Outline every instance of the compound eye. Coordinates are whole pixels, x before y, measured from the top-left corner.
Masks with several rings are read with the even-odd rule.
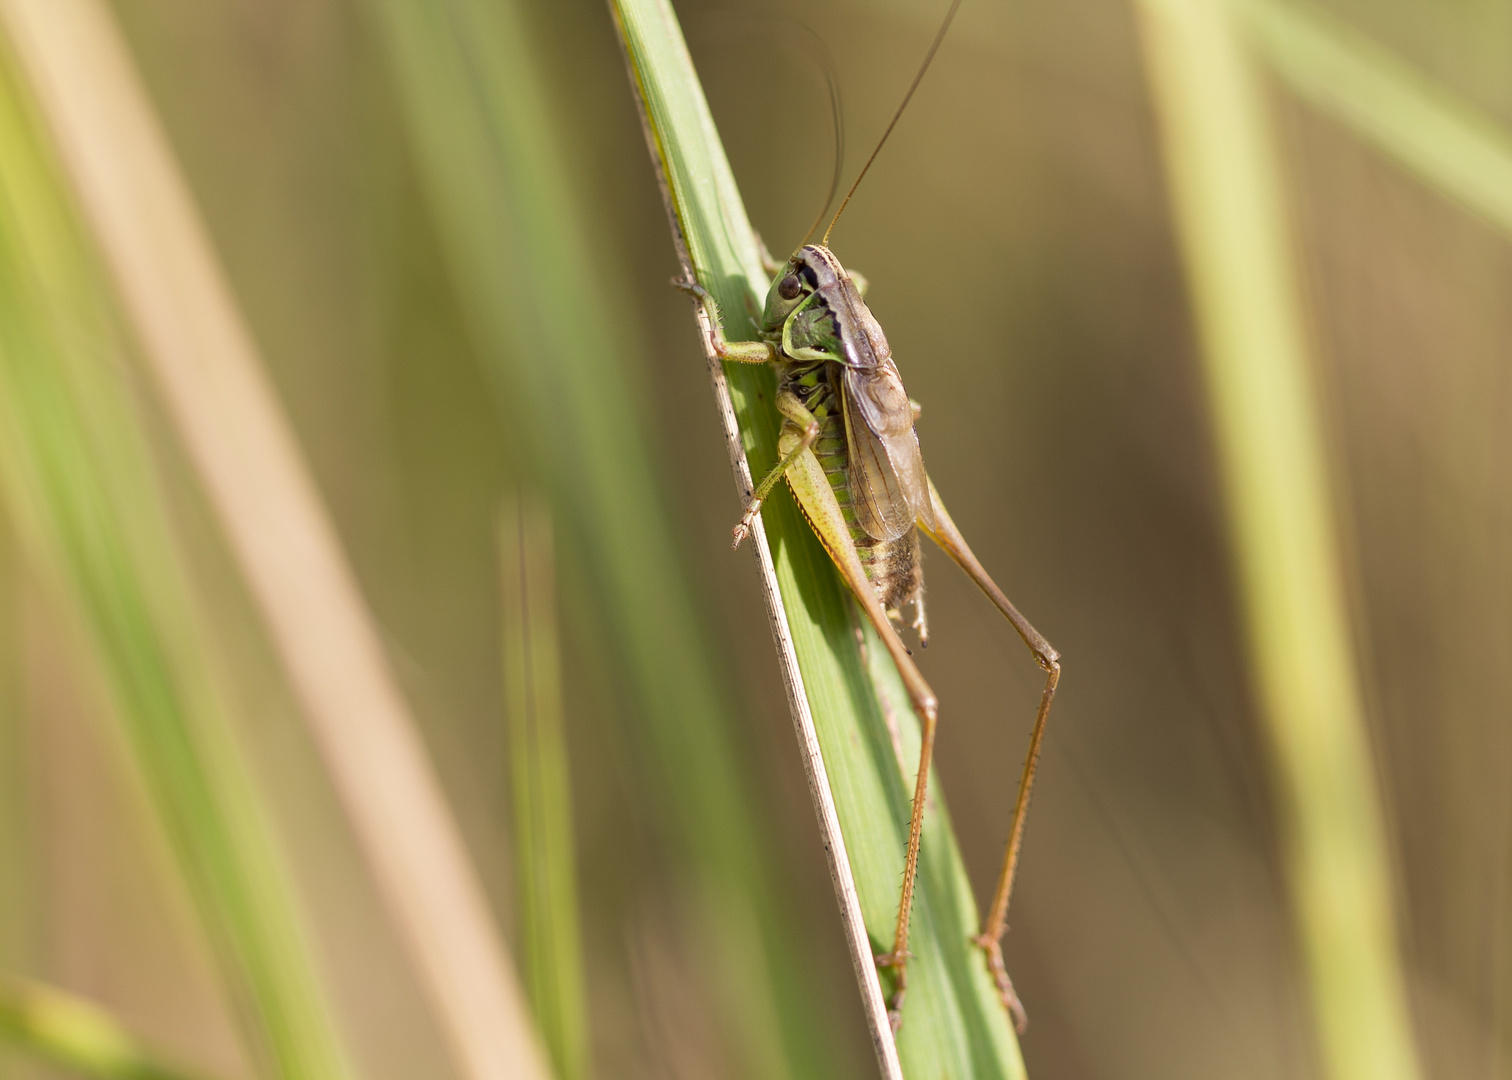
[[[789,274],[778,283],[777,292],[782,299],[789,301],[797,299],[801,293],[802,287],[799,278],[794,274]]]

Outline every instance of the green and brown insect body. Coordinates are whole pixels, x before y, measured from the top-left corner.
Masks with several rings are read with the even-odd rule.
[[[927,483],[913,427],[915,408],[904,392],[886,339],[851,278],[827,248],[809,246],[795,255],[771,291],[762,325],[763,337],[779,347],[779,390],[793,394],[820,426],[811,448],[829,482],[862,566],[890,620],[901,623],[902,608],[912,603],[921,642],[927,643],[920,544],[914,519],[929,512]],[[791,419],[785,419],[784,435],[801,437],[802,432]],[[797,302],[783,294],[798,290]],[[894,455],[902,462],[902,468],[893,467]],[[906,506],[894,502],[900,493]]]
[[[736,546],[752,530],[763,501],[784,480],[896,665],[920,722],[921,739],[894,944],[877,962],[895,973],[890,1013],[897,1024],[906,987],[908,925],[916,879],[928,777],[937,722],[937,699],[895,629],[904,607],[912,603],[921,640],[926,636],[918,530],[923,529],[982,589],[1016,629],[1046,674],[998,883],[981,933],[972,940],[982,949],[1004,1002],[1021,1030],[1025,1018],[1004,966],[1000,944],[1019,855],[1027,806],[1046,720],[1060,674],[1059,655],[1016,609],[983,568],[947,512],[925,470],[914,428],[918,408],[907,396],[883,332],[862,299],[860,287],[824,244],[803,246],[776,272],[759,327],[761,341],[731,343],[725,339],[706,291],[695,284],[684,285],[706,305],[710,351],[725,360],[774,364],[779,374],[776,407],[783,418],[776,466],[757,484],[734,536]]]

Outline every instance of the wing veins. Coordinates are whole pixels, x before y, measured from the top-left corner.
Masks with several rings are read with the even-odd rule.
[[[903,535],[921,518],[932,524],[926,476],[912,423],[912,411],[895,368],[889,360],[875,369],[846,369],[842,377],[845,422],[849,449],[848,476],[853,502],[862,528],[877,540],[893,540]]]

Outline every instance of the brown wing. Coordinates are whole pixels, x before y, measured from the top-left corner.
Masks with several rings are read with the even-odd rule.
[[[889,540],[903,536],[920,518],[932,526],[933,516],[928,497],[928,482],[913,425],[911,405],[894,364],[889,359],[876,367],[846,368],[843,377],[843,398],[848,447],[848,481],[860,524],[874,539]]]

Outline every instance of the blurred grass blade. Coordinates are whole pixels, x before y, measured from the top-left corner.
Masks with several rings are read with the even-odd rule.
[[[1438,191],[1512,235],[1512,136],[1497,122],[1325,12],[1279,0],[1230,0],[1269,65],[1296,94],[1351,128]]]
[[[31,970],[35,940],[36,872],[33,842],[35,824],[29,798],[33,788],[28,768],[26,718],[22,671],[24,651],[22,628],[23,610],[20,555],[0,491],[0,970]],[[0,1051],[0,1075],[6,1075],[6,1057]]]
[[[658,482],[647,430],[653,410],[639,377],[638,339],[621,303],[607,288],[551,126],[553,110],[536,67],[532,37],[519,4],[508,0],[367,0],[388,50],[417,151],[420,171],[464,312],[485,361],[510,432],[552,508],[564,548],[591,588],[595,610],[581,630],[612,648],[653,771],[645,785],[655,807],[666,815],[710,941],[708,970],[720,974],[721,1023],[748,1076],[837,1076],[826,1003],[815,993],[791,919],[782,914],[779,880],[732,731],[741,713],[718,680],[723,666],[699,621]]]
[[[971,889],[943,809],[943,797],[934,779],[910,944],[914,953],[903,1026],[894,1048],[872,956],[891,946],[918,732],[895,669],[867,628],[869,668],[858,650],[852,605],[827,557],[784,489],[764,508],[762,528],[753,537],[784,673],[863,997],[884,1076],[918,1077],[1020,1077],[1024,1072],[1016,1041],[971,937],[979,926]],[[761,303],[765,289],[753,233],[674,15],[665,0],[621,0],[614,6],[668,205],[680,260],[731,314]],[[739,488],[749,493],[751,468],[764,473],[776,460],[777,417],[770,404],[775,390],[769,369],[710,363]],[[733,338],[750,334],[746,320],[732,316],[725,327]],[[901,761],[889,731],[889,718],[902,734]]]
[[[500,515],[499,536],[505,700],[514,812],[514,862],[518,903],[520,962],[525,987],[558,1080],[588,1080],[587,1023],[580,940],[570,786],[556,620],[556,595],[551,518],[544,505],[523,496],[509,500]]]
[[[1343,595],[1327,473],[1279,174],[1260,86],[1220,0],[1145,0],[1138,4],[1147,68],[1162,132],[1168,181],[1205,363],[1213,426],[1229,509],[1236,569],[1246,618],[1253,677],[1271,753],[1284,865],[1324,1069],[1330,1080],[1414,1080],[1419,1074],[1398,948],[1388,851]]]
[[[459,1071],[473,1080],[543,1077],[545,1073],[526,1010],[481,889],[385,657],[366,608],[271,388],[117,29],[101,0],[5,0],[0,8],[48,120],[166,405],[264,618],[365,856],[433,1005]]]
[[[322,1001],[296,921],[293,901],[209,673],[214,669],[190,620],[185,583],[151,471],[146,444],[121,376],[122,355],[107,296],[63,194],[62,182],[17,80],[9,52],[0,41],[0,490],[32,561],[59,585],[98,661],[127,741],[200,910],[256,1052],[272,1076],[322,1080],[347,1075],[327,1005]]]
[[[72,1071],[105,1080],[204,1080],[204,1075],[176,1067],[144,1047],[109,1014],[92,1003],[64,992],[32,983],[0,982],[0,1037]]]

